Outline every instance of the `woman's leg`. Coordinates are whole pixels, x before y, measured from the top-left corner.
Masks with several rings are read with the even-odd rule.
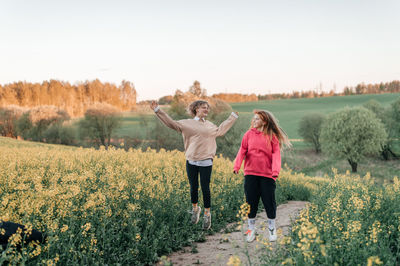
[[[186,163],[186,167],[188,179],[189,179],[190,189],[191,200],[192,204],[197,204],[198,202],[198,187],[199,189],[198,179],[199,167],[194,165],[192,165],[187,162]]]
[[[258,205],[260,197],[260,193],[259,177],[251,175],[246,175],[245,177],[244,186],[245,194],[247,203],[250,205],[250,212],[248,216],[249,219],[254,219],[256,216],[258,208]]]
[[[211,205],[210,186],[210,181],[212,169],[212,166],[209,166],[205,167],[199,167],[200,169],[200,180],[202,191],[204,203],[205,213],[204,211],[203,225],[203,229],[206,230],[210,229],[211,225],[211,214],[210,209]]]
[[[200,180],[203,197],[204,203],[204,207],[205,209],[209,209],[211,206],[210,184],[211,175],[212,171],[212,166],[209,166],[205,167],[199,167],[200,176]]]
[[[191,221],[193,224],[197,224],[199,220],[200,216],[201,209],[198,205],[198,188],[199,184],[198,183],[198,179],[199,167],[194,165],[192,165],[187,162],[186,163],[186,168],[190,186],[190,192],[192,205],[192,214]]]
[[[275,224],[276,213],[276,209],[275,192],[276,185],[274,180],[270,178],[263,177],[261,181],[260,180],[261,193],[261,197],[268,217],[269,239],[271,242],[277,240],[277,236]]]
[[[275,192],[276,186],[275,181],[271,178],[261,177],[260,180],[261,197],[268,217],[270,219],[275,219],[276,217],[276,207]]]

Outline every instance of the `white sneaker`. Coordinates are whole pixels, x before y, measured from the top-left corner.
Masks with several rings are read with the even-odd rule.
[[[245,234],[246,234],[246,241],[250,243],[250,242],[254,241],[256,235],[256,231],[255,229],[253,230],[248,229]]]
[[[277,231],[275,227],[273,229],[269,229],[269,241],[272,242],[276,241],[277,239]]]
[[[203,230],[209,230],[211,227],[211,213],[207,214],[204,214],[203,221]]]
[[[197,210],[193,209],[192,212],[191,220],[192,224],[197,224],[199,220],[200,216],[201,209],[199,205],[197,208]]]

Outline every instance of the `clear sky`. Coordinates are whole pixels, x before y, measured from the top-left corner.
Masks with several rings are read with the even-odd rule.
[[[73,83],[98,78],[104,82],[120,83],[124,79],[133,82],[138,93],[138,100],[153,99],[172,94],[178,89],[186,91],[195,79],[211,94],[220,92],[261,94],[307,90],[321,86],[325,91],[336,87],[338,91],[361,82],[371,83],[386,82],[400,78],[400,1],[304,0],[257,1],[215,0],[194,1],[190,0],[145,0],[139,1],[108,0],[78,0],[0,0],[0,84],[23,80],[30,82],[57,79]]]

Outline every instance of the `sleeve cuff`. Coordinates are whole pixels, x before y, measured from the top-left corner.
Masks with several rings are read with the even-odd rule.
[[[272,176],[277,176],[275,177],[279,176],[279,173],[278,172],[274,172],[273,171]]]
[[[160,109],[160,107],[158,105],[154,110],[155,113],[159,111]]]
[[[232,115],[236,118],[238,118],[238,115],[236,113],[232,112],[231,115]]]

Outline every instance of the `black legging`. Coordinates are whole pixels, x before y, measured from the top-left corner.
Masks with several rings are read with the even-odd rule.
[[[262,177],[263,176],[246,175],[245,177],[244,188],[247,202],[250,206],[250,212],[247,218],[255,218],[257,213],[259,201],[260,197],[261,197],[266,212],[269,219],[276,219],[276,211],[275,190],[276,186],[275,182],[272,178]]]
[[[203,167],[189,164],[186,160],[186,168],[190,186],[191,203],[198,203],[198,186],[199,188],[198,180],[199,172],[200,174],[200,180],[204,203],[204,208],[210,208],[211,205],[210,186],[209,187],[212,169],[212,166]]]

